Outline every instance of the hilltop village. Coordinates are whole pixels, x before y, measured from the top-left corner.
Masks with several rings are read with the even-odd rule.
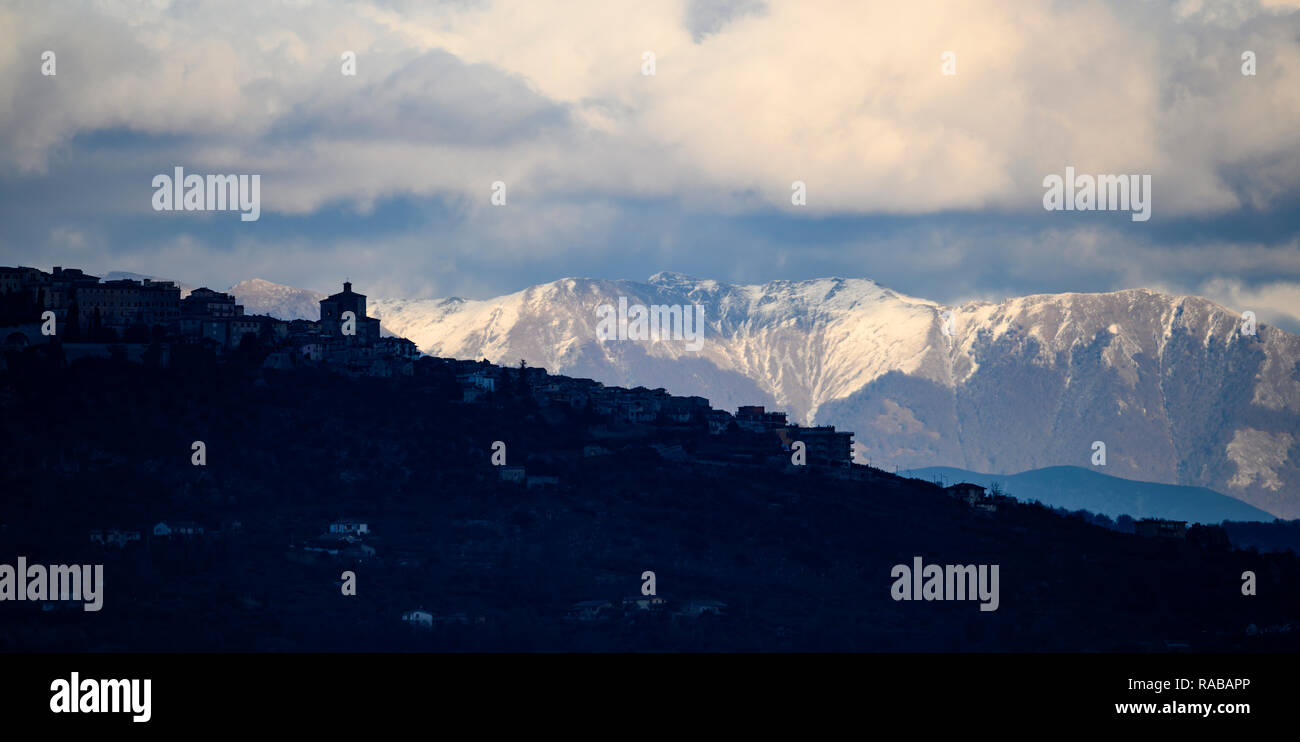
[[[125,279],[103,281],[80,270],[54,267],[52,274],[30,267],[0,267],[0,336],[5,350],[20,350],[33,345],[57,343],[64,362],[114,356],[169,368],[175,355],[202,355],[214,359],[236,353],[260,359],[260,367],[269,370],[319,368],[349,376],[389,377],[452,373],[460,389],[461,401],[468,404],[489,403],[499,386],[510,384],[525,391],[542,407],[561,405],[631,424],[707,424],[710,434],[720,435],[734,428],[764,435],[771,445],[748,446],[734,455],[760,454],[785,461],[797,441],[802,443],[809,463],[852,469],[852,433],[829,426],[806,427],[788,424],[785,413],[766,411],[763,406],[742,407],[734,414],[710,408],[707,398],[672,396],[662,389],[608,387],[593,380],[553,375],[540,368],[506,368],[483,361],[460,361],[423,356],[409,339],[381,335],[381,319],[367,315],[366,296],[353,291],[351,282],[343,282],[343,290],[320,301],[320,320],[284,320],[264,315],[246,315],[234,296],[206,288],[195,289],[183,298],[175,282]]]
[[[104,281],[80,269],[56,267],[49,273],[30,267],[0,267],[0,347],[12,350],[52,342],[60,342],[65,361],[118,354],[130,360],[169,366],[173,353],[220,355],[241,351],[263,354],[266,368],[294,368],[309,364],[326,364],[336,371],[355,376],[411,375],[411,362],[420,355],[411,340],[381,335],[380,320],[366,314],[366,296],[352,291],[351,283],[345,282],[342,291],[320,301],[320,320],[283,320],[265,315],[247,315],[233,295],[202,287],[181,298],[181,289],[172,281],[121,279]]]
[[[851,432],[789,424],[784,414],[757,407],[713,411],[706,399],[548,374],[544,369],[422,356],[401,338],[386,338],[352,286],[322,300],[320,322],[248,318],[231,296],[199,289],[187,296],[151,281],[76,284],[67,269],[45,274],[3,268],[4,342],[0,382],[0,483],[8,506],[0,516],[0,554],[22,555],[32,562],[105,564],[104,608],[92,614],[54,602],[13,605],[0,629],[0,649],[54,650],[656,650],[1177,650],[1183,647],[1269,651],[1295,645],[1296,604],[1283,587],[1300,578],[1296,556],[1233,550],[1218,527],[1147,524],[1134,536],[963,483],[946,488],[853,463]],[[897,603],[889,596],[890,568],[920,556],[928,562],[1002,565],[1002,605],[988,614],[958,603]],[[1259,596],[1243,599],[1240,575],[1247,569],[1260,575]],[[42,313],[55,310],[56,333],[44,335]],[[644,593],[646,572],[654,572],[656,591]]]

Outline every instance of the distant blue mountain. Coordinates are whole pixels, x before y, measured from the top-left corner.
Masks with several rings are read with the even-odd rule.
[[[1009,475],[984,474],[951,467],[930,467],[900,471],[900,475],[930,481],[940,480],[947,485],[968,481],[988,488],[997,482],[1005,494],[1023,501],[1037,500],[1048,506],[1077,510],[1081,509],[1114,517],[1125,514],[1135,518],[1155,517],[1211,524],[1226,520],[1241,521],[1273,521],[1276,516],[1245,503],[1206,488],[1135,481],[1107,475],[1088,469],[1070,466],[1055,466]]]

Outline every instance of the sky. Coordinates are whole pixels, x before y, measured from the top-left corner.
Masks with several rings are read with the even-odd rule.
[[[744,284],[834,276],[864,277],[907,294],[949,303],[1041,293],[1147,288],[1202,296],[1300,332],[1300,0],[1197,2],[978,0],[892,3],[828,0],[587,0],[492,2],[24,2],[0,2],[0,264],[137,272],[220,288],[254,277],[318,291],[335,291],[345,277],[371,296],[487,298],[569,276],[642,279],[662,270]],[[152,179],[179,166],[189,173],[260,175],[261,216],[251,222],[230,211],[154,211]],[[1044,177],[1076,173],[1150,175],[1152,213],[1144,223],[1124,212],[1044,210]],[[806,204],[791,203],[795,181],[805,184]],[[505,185],[505,205],[490,202],[497,180]],[[55,75],[43,74],[45,51],[55,52]],[[1253,53],[1255,75],[1243,75],[1243,53]],[[355,75],[344,74],[344,52],[355,54]]]

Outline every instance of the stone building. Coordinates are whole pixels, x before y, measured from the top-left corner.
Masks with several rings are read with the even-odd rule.
[[[320,300],[320,323],[322,336],[333,341],[337,340],[347,344],[370,346],[378,342],[380,337],[380,319],[368,317],[366,313],[366,296],[352,291],[352,284],[345,281],[343,291]],[[352,312],[355,320],[354,333],[344,334],[347,322],[344,316],[345,312]]]

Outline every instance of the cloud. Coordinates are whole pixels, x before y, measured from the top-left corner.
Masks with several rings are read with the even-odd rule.
[[[876,4],[827,0],[814,10],[798,2],[324,4],[264,3],[232,15],[219,4],[54,6],[30,2],[9,10],[0,97],[6,101],[0,148],[18,171],[45,168],[52,152],[80,135],[115,127],[162,136],[202,137],[204,149],[244,151],[243,162],[291,157],[302,176],[281,186],[301,192],[267,196],[270,208],[311,209],[334,201],[437,192],[481,195],[481,185],[507,170],[520,185],[537,180],[550,198],[618,194],[675,198],[698,209],[788,206],[790,181],[809,183],[809,209],[821,213],[924,213],[955,209],[1033,210],[1041,204],[1041,178],[1071,165],[1080,171],[1153,173],[1159,216],[1267,206],[1299,185],[1300,54],[1297,15],[1246,3],[1232,5],[1235,24],[1225,28],[1203,5],[1139,6],[1120,2],[1032,6],[1010,2]],[[38,75],[40,50],[58,47],[59,76]],[[1241,76],[1239,54],[1248,47],[1259,54],[1259,75]],[[1230,177],[1235,168],[1267,165],[1265,177],[1248,183]],[[358,77],[340,75],[341,51],[358,53]],[[940,75],[940,53],[957,53],[957,75]],[[656,76],[639,74],[643,51],[656,53]],[[343,178],[342,167],[374,171]],[[434,187],[411,181],[415,169]]]
[[[767,9],[766,3],[759,0],[689,0],[686,5],[685,14],[685,24],[696,43],[720,31],[731,23],[746,16],[761,16]]]
[[[1206,282],[1199,287],[1198,294],[1238,311],[1254,311],[1261,322],[1278,324],[1293,332],[1300,330],[1300,281],[1287,281],[1271,282],[1251,287],[1236,279],[1217,278]]]
[[[341,270],[393,293],[492,295],[569,274],[640,278],[666,268],[740,282],[864,274],[905,292],[944,301],[1035,292],[1156,286],[1264,307],[1281,321],[1294,321],[1296,300],[1285,287],[1300,281],[1300,15],[1294,2],[1024,3],[1009,0],[891,3],[726,0],[641,3],[592,0],[517,3],[388,1],[349,3],[263,2],[232,11],[222,3],[12,3],[0,8],[0,243],[8,261],[84,263],[228,284],[254,274],[311,288],[330,288]],[[263,218],[251,225],[209,214],[157,214],[150,210],[150,177],[179,164],[191,172],[261,173]],[[1141,225],[1109,214],[1043,212],[1041,181],[1069,165],[1084,173],[1151,173],[1155,191],[1153,219]],[[509,207],[489,206],[490,184],[499,179],[508,186]],[[58,75],[40,75],[41,51],[58,52]],[[790,205],[790,183],[807,183],[808,207]],[[344,50],[357,53],[357,76],[340,74]],[[941,53],[956,53],[957,75],[941,75]],[[1245,49],[1257,54],[1257,75],[1240,74]],[[655,54],[656,75],[640,74],[646,51]]]

